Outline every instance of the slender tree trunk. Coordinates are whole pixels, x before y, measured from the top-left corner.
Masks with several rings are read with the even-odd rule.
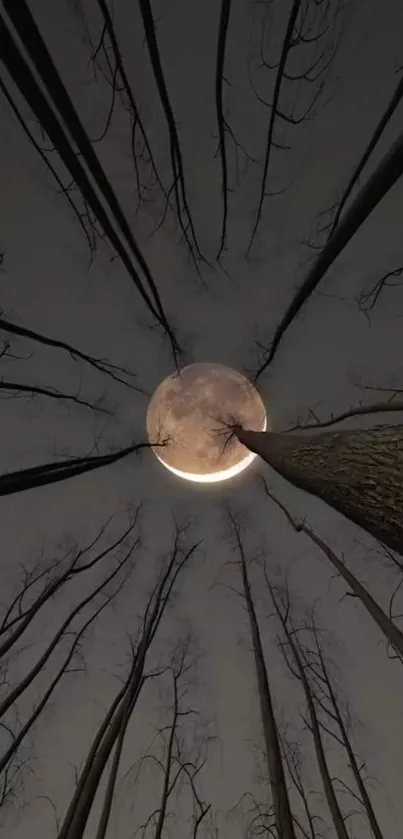
[[[386,614],[368,591],[329,546],[304,522],[298,523],[289,512],[287,508],[269,491],[265,481],[263,481],[266,493],[284,513],[295,531],[304,533],[318,546],[351,589],[353,593],[361,602],[402,660],[403,660],[403,633]]]
[[[268,772],[272,794],[278,839],[296,839],[282,760],[280,744],[274,712],[258,622],[251,593],[244,552],[238,525],[234,518],[230,516],[240,557],[240,562],[244,596],[250,622],[252,641],[255,663],[262,723],[265,744]]]
[[[123,728],[127,728],[127,722],[135,707],[146,677],[144,671],[149,650],[159,627],[179,575],[198,547],[198,542],[185,551],[180,544],[181,531],[177,529],[171,556],[150,596],[144,613],[141,637],[138,642],[133,664],[126,680],[124,687],[119,693],[106,716],[108,722],[100,727],[91,747],[63,822],[58,833],[58,839],[82,839],[97,790],[107,762]],[[110,817],[105,808],[105,820]]]
[[[403,661],[403,634],[399,629],[378,604],[367,590],[357,579],[338,556],[334,553],[326,543],[322,540],[306,525],[302,523],[301,530],[322,550],[339,573],[350,587],[355,597],[359,599],[367,610],[382,632],[394,648]]]
[[[346,751],[351,769],[359,792],[374,839],[384,839],[383,835],[378,823],[377,818],[359,768],[350,740],[347,728],[342,717],[333,684],[325,662],[323,653],[319,641],[316,629],[314,629],[314,634],[316,646],[328,692],[329,697],[334,713],[334,718],[337,723]]]
[[[254,432],[235,427],[234,432],[241,443],[257,454],[285,478],[298,487],[319,497],[393,550],[403,553],[403,425],[370,429],[323,433],[309,437],[268,432]]]
[[[287,626],[287,620],[279,606],[273,588],[266,577],[269,590],[274,607],[280,620],[290,649],[298,671],[298,677],[302,684],[308,709],[310,724],[318,766],[331,816],[338,839],[349,839],[342,814],[335,794],[327,763],[314,701],[309,681],[298,649],[298,645]],[[287,664],[287,658],[283,650],[283,652]]]

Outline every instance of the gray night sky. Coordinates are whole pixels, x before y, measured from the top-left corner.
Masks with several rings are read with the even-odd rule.
[[[385,609],[397,580],[371,539],[324,504],[296,490],[258,462],[231,483],[208,487],[184,482],[167,472],[148,451],[115,465],[57,484],[0,499],[1,549],[0,598],[5,604],[17,587],[20,563],[32,564],[42,549],[49,558],[63,555],[63,540],[91,541],[107,518],[116,513],[110,534],[121,532],[125,506],[144,500],[141,557],[115,608],[105,612],[85,643],[87,673],[67,676],[34,730],[32,750],[35,759],[20,796],[26,807],[5,811],[3,833],[10,839],[57,836],[51,798],[61,821],[74,788],[74,770],[85,757],[95,731],[119,683],[115,680],[127,660],[127,636],[143,606],[157,556],[171,545],[173,515],[193,522],[192,541],[203,537],[203,545],[184,576],[174,610],[169,611],[153,657],[155,663],[179,628],[190,622],[202,654],[193,698],[217,735],[201,777],[203,793],[217,815],[221,838],[245,836],[240,817],[223,818],[245,791],[258,790],[260,731],[250,643],[243,607],[222,583],[237,584],[222,518],[221,501],[248,512],[250,551],[264,547],[274,568],[290,569],[291,589],[310,604],[321,597],[320,614],[338,641],[342,686],[359,721],[356,743],[374,781],[373,799],[386,839],[398,837],[403,815],[401,790],[403,726],[401,665],[387,658],[384,640],[361,606],[343,595],[345,586],[303,536],[290,531],[281,513],[257,490],[256,473],[264,473],[281,499],[309,522],[343,556]],[[241,158],[241,184],[229,197],[228,249],[222,261],[226,271],[201,267],[206,289],[197,277],[171,216],[159,232],[151,236],[159,216],[154,202],[137,212],[128,119],[118,101],[107,138],[95,146],[158,285],[166,309],[187,352],[186,363],[209,360],[247,372],[256,365],[255,339],[268,342],[313,253],[300,243],[315,232],[317,214],[337,200],[392,93],[402,61],[403,6],[398,0],[353,2],[342,41],[315,118],[283,133],[292,150],[273,154],[271,190],[290,184],[282,196],[267,198],[261,226],[249,262],[244,257],[254,218],[262,168]],[[6,254],[0,273],[1,308],[5,317],[132,369],[149,395],[174,368],[167,339],[150,327],[150,317],[124,268],[101,241],[90,268],[84,235],[48,173],[1,96],[0,101],[0,250]],[[402,289],[387,289],[369,323],[354,298],[402,260],[401,227],[402,185],[398,182],[340,256],[287,334],[271,367],[258,383],[272,428],[284,431],[312,408],[324,419],[370,397],[356,385],[402,386],[401,345]],[[0,360],[2,376],[73,391],[80,385],[87,398],[103,396],[113,415],[97,415],[84,407],[2,398],[0,403],[1,473],[66,456],[88,454],[96,442],[102,453],[144,438],[148,398],[118,385],[55,350],[35,347],[35,355],[23,361]],[[221,211],[214,82],[219,3],[154,0],[153,7],[164,70],[179,131],[192,216],[204,254],[213,262],[218,249]],[[111,93],[100,72],[94,81],[80,7],[96,42],[100,31],[96,0],[30,0],[29,5],[91,140],[102,133]],[[270,5],[234,0],[227,46],[225,108],[234,133],[253,158],[263,159],[268,112],[252,92],[248,69],[260,94],[270,97],[271,88],[259,67],[259,26]],[[163,179],[170,183],[168,136],[149,64],[137,3],[115,0],[114,22],[124,60]],[[128,839],[154,806],[152,774],[136,791],[132,766],[152,738],[162,698],[152,686],[135,711],[126,737],[109,835]],[[64,613],[85,594],[84,582],[60,595],[34,623],[10,672],[15,680],[34,660]],[[267,598],[257,598],[276,709],[293,725],[300,702],[279,660]],[[363,176],[369,175],[398,133],[400,109],[386,131]],[[285,19],[272,2],[272,52],[276,55]],[[21,718],[34,706],[44,674],[18,707]],[[165,835],[179,838],[191,835],[180,813]],[[28,341],[13,339],[12,350],[27,356],[34,348]],[[26,104],[14,94],[32,130],[41,138]],[[320,785],[309,753],[308,772],[312,789]],[[355,839],[369,835],[359,820],[351,823]],[[97,819],[91,816],[86,836],[95,838]],[[234,158],[230,153],[230,185],[234,186]],[[1,63],[0,76],[14,90]]]

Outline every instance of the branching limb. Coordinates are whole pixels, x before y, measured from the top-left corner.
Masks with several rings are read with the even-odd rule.
[[[58,73],[25,0],[21,0],[17,8],[10,0],[5,0],[4,5],[56,108],[70,132],[101,193],[109,206],[119,228],[142,270],[153,299],[149,295],[128,253],[120,239],[88,177],[87,173],[71,146],[68,138],[20,52],[4,20],[0,24],[0,35],[2,58],[11,76],[57,149],[59,154],[101,225],[105,233],[123,262],[136,287],[150,311],[169,337],[174,357],[178,356],[179,350],[174,334],[166,317],[156,285],[146,262],[134,238],[130,227],[109,181],[93,149],[66,89]]]
[[[0,658],[1,660],[16,643],[45,604],[60,591],[62,587],[82,573],[93,568],[100,562],[120,547],[132,533],[138,522],[140,507],[138,507],[130,524],[116,540],[106,548],[87,561],[83,561],[96,547],[106,531],[109,521],[103,526],[97,535],[87,546],[74,550],[70,561],[64,571],[60,569],[61,563],[59,559],[50,563],[46,563],[43,571],[38,565],[29,571],[23,567],[23,580],[22,585],[6,610],[0,625],[0,638],[6,634],[7,638],[0,643]],[[43,587],[31,603],[26,605],[25,602],[30,593],[43,583]]]
[[[398,267],[388,271],[381,276],[369,290],[361,292],[357,299],[359,309],[367,315],[374,309],[385,288],[396,287],[402,287],[402,280],[397,280],[395,283],[395,278],[401,278],[403,271],[403,266]]]
[[[64,393],[54,389],[38,386],[12,382],[2,379],[0,382],[0,392],[13,394],[14,398],[23,397],[43,396],[50,399],[57,400],[61,402],[71,402],[111,416],[111,411],[96,403],[90,402],[77,395]]]
[[[145,666],[149,650],[160,625],[167,606],[171,598],[179,576],[199,546],[197,542],[188,549],[183,543],[183,534],[187,529],[176,528],[172,552],[168,556],[160,575],[150,595],[143,617],[141,633],[133,655],[133,661],[128,675],[121,690],[112,704],[94,740],[83,769],[78,780],[76,788],[64,820],[58,835],[58,839],[82,839],[85,828],[95,795],[109,757],[128,716],[132,714],[146,678]]]
[[[43,669],[54,651],[77,615],[90,604],[99,594],[104,593],[104,590],[131,558],[139,543],[135,542],[128,550],[111,573],[88,595],[80,601],[63,622],[47,647],[35,664],[19,683],[14,686],[5,698],[0,705],[0,720],[8,710],[26,690]]]
[[[367,589],[363,586],[345,564],[325,542],[304,522],[297,522],[282,503],[277,499],[269,489],[265,480],[261,478],[262,485],[267,496],[283,511],[292,527],[297,532],[302,532],[317,546],[348,585],[352,592],[361,602],[369,614],[376,623],[384,636],[390,643],[398,655],[400,660],[403,661],[403,634],[374,599]]]
[[[148,50],[154,75],[169,131],[171,159],[177,215],[182,232],[191,253],[195,247],[198,257],[202,258],[191,215],[187,198],[183,166],[183,161],[175,119],[166,84],[163,71],[150,0],[139,0],[140,8]],[[182,203],[186,218],[184,219],[182,213]],[[191,233],[191,239],[188,233],[188,227]]]
[[[81,360],[88,364],[99,372],[111,378],[115,381],[143,394],[148,395],[143,389],[134,385],[129,381],[125,380],[122,376],[133,378],[135,374],[106,360],[94,357],[77,348],[71,344],[43,334],[20,325],[2,317],[2,313],[0,310],[0,329],[10,334],[33,341],[42,345],[67,352],[74,361]]]
[[[288,307],[275,331],[270,347],[265,350],[264,359],[260,364],[255,376],[255,380],[266,370],[272,361],[285,334],[330,267],[374,209],[403,174],[403,133],[401,133],[389,151],[384,157],[373,174],[358,194],[356,198],[310,269]]]

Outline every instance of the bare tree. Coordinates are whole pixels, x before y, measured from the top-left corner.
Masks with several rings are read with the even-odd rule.
[[[130,775],[135,769],[135,783],[137,788],[141,776],[150,767],[157,769],[161,780],[152,782],[158,800],[155,807],[144,822],[137,827],[135,835],[140,835],[144,839],[149,835],[157,839],[163,836],[168,820],[178,814],[183,806],[189,814],[189,835],[196,839],[200,829],[210,810],[210,804],[205,803],[199,789],[199,777],[206,763],[209,745],[212,738],[208,731],[209,726],[202,722],[200,712],[189,700],[189,690],[195,675],[194,639],[188,634],[177,642],[170,657],[170,661],[159,680],[169,678],[170,683],[169,698],[169,713],[170,720],[167,724],[159,727],[147,752],[136,763],[130,771]],[[103,839],[103,834],[97,835],[97,839]]]
[[[96,402],[91,402],[79,396],[79,395],[64,393],[54,388],[31,384],[27,384],[0,379],[0,392],[3,392],[6,397],[10,394],[9,398],[32,398],[40,396],[63,403],[63,402],[72,403],[89,408],[93,411],[111,415],[111,411]]]
[[[189,206],[185,181],[182,155],[178,133],[174,114],[165,80],[159,49],[152,9],[150,0],[139,0],[140,9],[148,51],[159,95],[163,109],[169,132],[171,161],[177,217],[195,266],[197,267],[197,258],[203,259],[197,238]]]
[[[130,382],[130,378],[134,377],[133,373],[106,360],[97,358],[89,354],[85,353],[71,344],[43,334],[4,318],[0,316],[0,329],[11,335],[29,340],[40,345],[55,349],[59,349],[65,352],[75,361],[83,361],[99,372],[128,387],[136,391],[145,394],[144,390]]]
[[[124,734],[145,682],[150,676],[145,669],[149,651],[158,630],[167,607],[172,598],[179,576],[200,544],[195,542],[189,549],[184,543],[184,534],[187,529],[176,527],[172,551],[164,560],[159,576],[152,590],[143,614],[142,624],[138,638],[132,646],[132,662],[123,686],[114,699],[95,737],[77,781],[77,785],[58,835],[58,839],[81,839],[83,834],[101,778],[113,749],[117,750],[117,762],[119,762],[119,740]],[[109,771],[109,777],[113,786],[116,769],[113,761]],[[103,821],[108,822],[110,810],[107,802]]]
[[[390,393],[389,398],[385,401],[376,402],[364,405],[360,402],[356,407],[334,414],[332,412],[328,420],[320,420],[314,410],[311,407],[308,412],[308,420],[302,423],[298,417],[297,424],[288,428],[286,432],[316,428],[328,428],[345,420],[358,416],[364,416],[374,414],[403,413],[403,400],[395,397],[401,396],[403,392],[402,388],[386,387],[378,387],[365,385],[362,389],[367,390]]]
[[[313,293],[328,270],[364,222],[401,176],[403,172],[403,133],[401,133],[390,149],[384,156],[372,175],[364,185],[339,223],[335,231],[322,250],[306,275],[275,330],[274,335],[269,347],[262,348],[263,358],[256,373],[255,380],[266,370],[273,359],[286,332],[300,312],[303,306]]]
[[[137,453],[142,450],[166,445],[166,441],[149,443],[138,443],[118,450],[110,454],[89,456],[68,459],[54,463],[47,463],[37,466],[0,475],[0,496],[12,494],[45,485],[62,481],[117,462],[133,453]]]
[[[362,774],[364,764],[360,766],[352,745],[350,732],[351,724],[351,715],[347,702],[343,702],[343,709],[338,695],[339,691],[331,672],[331,667],[323,647],[323,643],[313,614],[310,622],[307,628],[313,637],[315,658],[310,650],[310,662],[308,666],[313,672],[315,679],[320,682],[321,699],[316,695],[315,700],[327,718],[331,720],[336,730],[326,727],[326,731],[344,748],[357,789],[357,793],[351,790],[344,780],[339,779],[342,788],[346,788],[353,798],[357,800],[362,807],[368,821],[374,839],[383,839],[383,835]]]
[[[301,747],[298,741],[291,740],[281,726],[279,728],[280,742],[285,765],[289,777],[293,788],[296,790],[300,799],[306,819],[306,827],[305,829],[299,821],[298,825],[305,838],[314,839],[318,836],[315,823],[316,819],[310,803],[310,794],[303,776],[303,759]]]
[[[26,575],[22,588],[7,609],[2,622],[1,633],[7,635],[1,646],[2,666],[6,671],[19,651],[18,643],[46,603],[58,593],[72,579],[77,579],[81,573],[107,564],[110,556],[116,560],[111,570],[106,567],[100,582],[93,584],[89,594],[82,598],[61,623],[44,649],[30,669],[20,677],[4,681],[0,709],[0,726],[8,736],[8,743],[0,750],[0,784],[6,789],[17,765],[20,776],[25,768],[25,761],[20,754],[21,747],[32,732],[43,711],[49,704],[56,689],[69,673],[84,671],[83,644],[87,630],[96,623],[103,612],[117,597],[132,573],[135,554],[139,544],[139,537],[133,538],[137,517],[110,546],[84,563],[79,561],[95,547],[105,530],[106,525],[94,540],[74,556],[65,570],[59,573],[54,563],[40,574],[34,567],[32,574]],[[62,660],[55,674],[37,699],[31,712],[25,712],[25,720],[18,710],[18,701],[32,686],[39,676],[48,676],[48,664],[61,656]],[[44,586],[29,606],[23,602],[29,595],[31,587],[38,583]]]
[[[374,131],[370,141],[358,163],[355,168],[347,186],[344,191],[342,197],[335,210],[333,219],[330,226],[329,234],[329,238],[333,235],[338,225],[345,206],[354,188],[359,182],[360,177],[371,156],[382,136],[403,97],[403,77],[398,82],[394,92],[383,114]]]
[[[165,200],[165,212],[169,201],[169,196],[160,177],[144,124],[140,112],[133,89],[125,69],[123,57],[119,45],[112,18],[105,0],[97,0],[102,17],[103,23],[101,38],[92,58],[93,62],[97,61],[98,55],[101,49],[108,64],[110,64],[109,54],[105,44],[105,37],[108,36],[112,51],[116,69],[110,68],[112,93],[118,92],[123,106],[129,111],[131,119],[131,143],[139,206],[142,201],[147,199],[147,195],[154,182],[160,188]],[[140,164],[149,168],[152,181],[150,185],[142,183]],[[140,144],[140,150],[138,150],[138,136]],[[118,88],[118,79],[122,81]]]
[[[271,192],[267,191],[267,182],[273,151],[278,150],[289,151],[291,147],[280,141],[276,136],[276,129],[279,123],[291,127],[300,125],[313,116],[314,109],[325,88],[326,80],[340,41],[339,21],[348,6],[338,1],[321,4],[311,0],[293,0],[285,25],[285,30],[278,61],[269,60],[266,56],[266,31],[272,28],[266,21],[268,11],[264,10],[264,17],[261,28],[261,40],[259,54],[259,69],[264,75],[265,86],[267,90],[267,78],[273,71],[275,75],[271,102],[259,92],[250,72],[250,80],[257,98],[270,110],[262,177],[255,220],[246,254],[250,253],[261,221],[264,203],[267,196],[280,194],[284,189]]]
[[[259,625],[254,605],[249,578],[240,524],[235,515],[228,511],[228,517],[235,544],[235,548],[239,558],[243,594],[249,619],[258,688],[261,718],[263,730],[268,774],[273,802],[274,820],[278,837],[285,839],[296,839],[281,753],[277,723],[275,718],[271,693],[261,638]]]
[[[282,599],[271,583],[266,572],[266,580],[271,599],[277,615],[281,624],[287,644],[280,644],[285,662],[293,676],[299,680],[302,686],[305,697],[308,713],[307,725],[312,734],[317,762],[326,798],[333,823],[338,839],[349,839],[345,823],[345,818],[342,813],[336,796],[329,769],[313,694],[309,680],[307,676],[299,644],[297,631],[290,615],[288,592],[283,593]],[[289,654],[293,662],[292,666],[288,656]]]
[[[379,605],[368,591],[348,568],[343,560],[339,558],[336,554],[305,522],[298,523],[291,515],[286,507],[268,489],[266,482],[262,479],[266,493],[282,510],[295,531],[304,533],[318,547],[349,586],[354,597],[358,598],[377,625],[400,659],[403,660],[403,634],[393,621]]]
[[[286,433],[260,432],[245,430],[235,423],[228,422],[227,427],[245,447],[257,454],[286,479],[299,488],[316,495],[392,549],[403,553],[403,426],[388,426],[337,432],[326,432],[310,436],[299,436]]]
[[[95,537],[85,547],[75,546],[69,550],[65,556],[47,561],[38,561],[31,569],[22,564],[22,580],[18,587],[18,591],[9,604],[3,607],[4,613],[0,622],[0,661],[18,641],[44,606],[68,583],[75,580],[83,573],[92,569],[121,546],[137,527],[141,507],[139,505],[135,511],[127,528],[107,547],[91,556],[92,552],[99,547],[110,523],[111,518],[103,525]]]
[[[14,98],[2,79],[0,77],[0,89],[24,132],[30,141],[58,184],[62,193],[66,199],[85,236],[89,250],[90,256],[90,264],[91,266],[96,246],[96,241],[93,234],[93,229],[89,229],[88,224],[88,213],[83,213],[71,197],[70,190],[66,187],[55,168],[51,163],[24,119],[19,108]]]
[[[29,9],[24,0],[16,6],[5,1],[5,8],[39,74],[54,105],[56,112],[51,108],[23,57],[4,19],[0,19],[0,39],[2,60],[12,78],[39,121],[83,195],[112,245],[122,260],[137,289],[150,311],[169,337],[175,360],[180,350],[164,310],[157,287],[144,257],[136,242],[119,202],[91,144]],[[56,116],[57,111],[64,121],[110,210],[122,235],[140,267],[149,290],[145,286],[129,254],[118,235],[89,179],[86,171],[71,146],[68,136]]]

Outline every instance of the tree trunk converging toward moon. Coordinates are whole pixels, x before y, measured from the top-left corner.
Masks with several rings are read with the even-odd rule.
[[[223,433],[222,419],[235,418],[256,431],[266,430],[266,412],[262,401],[256,389],[241,373],[220,364],[198,363],[183,368],[179,373],[171,374],[159,385],[150,402],[147,414],[147,431],[150,442],[168,441],[165,446],[154,450],[156,457],[171,471],[185,479],[198,482],[216,482],[228,479],[243,471],[256,456],[234,437],[228,441]]]
[[[234,432],[237,439],[249,449],[257,454],[285,478],[298,487],[319,497],[391,548],[403,554],[403,425],[336,432],[325,432],[307,437],[280,433],[259,433],[236,426]]]

